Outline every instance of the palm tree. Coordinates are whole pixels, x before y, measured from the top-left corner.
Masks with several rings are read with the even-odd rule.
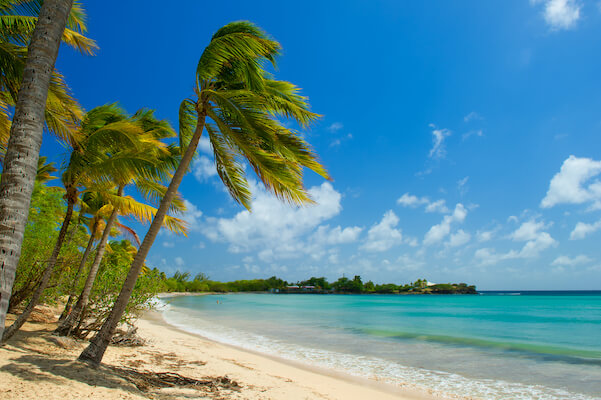
[[[7,148],[0,185],[0,260],[0,335],[3,335],[7,308],[18,262],[37,169],[37,165],[42,139],[45,106],[48,95],[48,90],[62,37],[73,2],[73,0],[45,0],[38,15],[38,19],[29,44],[27,60],[24,67]]]
[[[152,133],[146,133],[140,125],[129,119],[125,112],[115,104],[97,107],[88,113],[81,126],[81,141],[76,144],[70,156],[69,164],[62,177],[66,192],[67,210],[53,251],[48,261],[39,284],[27,306],[11,326],[4,331],[2,342],[8,340],[24,323],[39,300],[49,281],[55,266],[66,235],[81,188],[95,181],[104,182],[129,180],[134,173],[149,178],[165,171],[158,171],[155,165],[157,157],[162,157],[162,143],[154,139]]]
[[[216,31],[200,58],[196,72],[195,99],[185,99],[180,106],[179,137],[183,156],[163,198],[157,212],[133,262],[122,289],[108,318],[79,358],[95,364],[100,363],[114,331],[121,319],[147,255],[158,233],[163,220],[196,151],[201,135],[206,127],[213,150],[218,174],[234,199],[245,207],[250,208],[251,195],[242,162],[247,161],[267,188],[279,198],[295,204],[312,202],[302,183],[303,167],[307,167],[326,178],[329,176],[309,146],[299,134],[283,126],[278,118],[293,118],[302,128],[307,126],[319,116],[309,111],[306,99],[298,93],[298,88],[291,83],[273,80],[262,66],[269,61],[275,66],[275,59],[280,49],[279,43],[271,39],[259,28],[248,22],[233,22]]]
[[[172,151],[157,145],[155,152],[154,172],[158,172],[157,177],[153,174],[150,178],[136,174],[137,170],[132,170],[130,176],[114,176],[110,179],[118,184],[116,196],[109,196],[112,204],[112,211],[104,229],[103,235],[99,242],[95,258],[85,283],[84,288],[72,312],[66,317],[54,332],[60,335],[69,335],[76,325],[86,306],[103,257],[105,249],[111,229],[116,220],[118,214],[134,216],[143,222],[150,220],[156,212],[154,208],[135,201],[130,197],[123,197],[123,191],[128,184],[132,184],[140,188],[140,192],[146,197],[154,198],[165,193],[166,188],[157,181],[166,173],[170,172],[174,164],[179,158]],[[142,110],[134,115],[133,121],[143,129],[144,133],[151,134],[157,141],[161,139],[176,136],[167,122],[157,120],[150,110]],[[167,228],[178,233],[185,233],[184,222],[168,215],[163,223]],[[172,204],[172,211],[181,212],[185,209],[183,202],[178,198]],[[148,155],[148,149],[143,148],[143,154]]]
[[[67,316],[71,309],[71,307],[80,278],[88,258],[92,250],[95,241],[99,235],[99,230],[103,217],[105,217],[106,212],[109,207],[97,193],[89,191],[83,194],[80,203],[80,217],[85,214],[90,215],[89,224],[90,236],[87,244],[72,282],[69,292],[69,296],[63,311],[59,319],[60,322]]]

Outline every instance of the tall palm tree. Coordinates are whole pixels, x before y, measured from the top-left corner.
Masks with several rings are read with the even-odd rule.
[[[0,336],[4,333],[6,313],[21,249],[37,169],[37,165],[42,139],[45,106],[50,82],[60,43],[67,21],[73,0],[45,0],[39,12],[38,19],[29,44],[27,60],[24,67],[7,148],[0,185]]]
[[[88,113],[81,126],[80,139],[71,153],[69,163],[62,177],[66,192],[67,210],[55,246],[42,275],[40,282],[27,306],[11,326],[4,331],[2,342],[8,340],[24,323],[39,300],[49,281],[55,266],[69,226],[81,187],[94,181],[109,182],[116,179],[121,180],[131,179],[132,173],[148,177],[157,175],[155,163],[157,157],[162,157],[162,143],[154,139],[153,135],[144,131],[142,127],[131,120],[124,111],[114,104],[97,107]]]
[[[183,156],[157,212],[133,262],[114,307],[102,327],[79,358],[96,364],[100,363],[114,331],[121,319],[147,255],[157,235],[164,218],[195,153],[202,134],[206,127],[213,150],[218,174],[234,199],[245,207],[250,209],[251,195],[243,166],[243,160],[247,161],[267,188],[279,198],[295,204],[304,204],[312,201],[304,188],[302,179],[303,167],[307,167],[326,178],[329,176],[309,146],[299,134],[284,126],[278,118],[291,118],[304,128],[319,116],[311,112],[305,98],[298,93],[298,88],[291,83],[275,80],[264,70],[263,65],[270,61],[275,67],[275,59],[280,49],[279,43],[271,39],[259,28],[248,22],[233,22],[216,31],[200,58],[196,72],[195,99],[185,99],[180,106],[179,135]]]

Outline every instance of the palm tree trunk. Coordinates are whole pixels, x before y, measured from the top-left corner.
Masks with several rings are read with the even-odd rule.
[[[53,333],[63,336],[68,336],[75,327],[79,320],[83,310],[87,305],[91,291],[97,275],[101,261],[105,252],[107,242],[113,225],[118,215],[118,207],[114,206],[113,210],[107,222],[98,246],[95,258],[89,272],[83,289],[73,310],[56,329]],[[119,187],[117,196],[121,196],[123,192],[123,187]]]
[[[10,137],[5,157],[0,185],[0,336],[3,336],[7,310],[18,263],[33,190],[42,138],[45,108],[49,84],[58,53],[60,42],[72,4],[74,0],[44,0],[28,49],[28,54],[10,132]]]
[[[24,310],[10,327],[5,329],[2,337],[1,342],[4,343],[14,335],[26,321],[33,309],[37,304],[48,284],[56,263],[59,254],[66,235],[69,224],[73,214],[74,202],[68,201],[66,214],[64,219],[54,248],[45,270],[42,276],[41,280],[30,301]]]
[[[99,223],[99,219],[95,218],[93,224],[91,228],[91,235],[77,270],[71,287],[69,297],[64,309],[59,319],[59,323],[63,321],[71,311],[71,305],[75,297],[76,292],[79,280],[82,272],[85,266],[88,257],[92,249],[95,237],[96,230]]]
[[[146,235],[133,261],[121,291],[111,312],[98,332],[91,341],[89,345],[80,355],[78,359],[98,365],[101,361],[116,328],[122,317],[135,286],[138,277],[150,249],[161,228],[166,215],[173,199],[194,155],[203,131],[206,115],[201,114],[198,119],[196,130],[172,179]]]

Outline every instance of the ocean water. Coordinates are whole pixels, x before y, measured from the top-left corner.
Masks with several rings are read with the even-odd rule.
[[[164,318],[170,324],[213,340],[394,385],[432,391],[451,396],[487,399],[601,399],[601,292],[487,292],[479,295],[437,295],[433,296],[359,295],[237,294],[165,298]]]

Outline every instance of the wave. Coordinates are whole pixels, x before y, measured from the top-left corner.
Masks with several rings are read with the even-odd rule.
[[[469,337],[460,337],[397,331],[393,331],[374,329],[367,329],[353,328],[354,331],[372,336],[395,339],[411,339],[420,341],[480,348],[522,353],[522,355],[528,356],[549,361],[561,361],[576,364],[596,365],[601,366],[601,351],[587,350],[527,343],[511,342],[505,342]]]
[[[431,392],[443,396],[448,395],[471,398],[496,399],[506,399],[527,398],[545,400],[594,400],[593,397],[560,389],[537,385],[529,385],[493,379],[472,379],[453,373],[406,366],[399,363],[384,359],[304,346],[278,339],[270,338],[266,336],[219,325],[192,314],[188,310],[180,312],[175,306],[162,312],[166,322],[183,330],[200,335],[211,340],[253,351],[276,356],[313,366],[334,370],[358,377],[371,379],[402,387]],[[378,331],[369,334],[390,335],[392,332]],[[398,332],[391,337],[399,336]]]

